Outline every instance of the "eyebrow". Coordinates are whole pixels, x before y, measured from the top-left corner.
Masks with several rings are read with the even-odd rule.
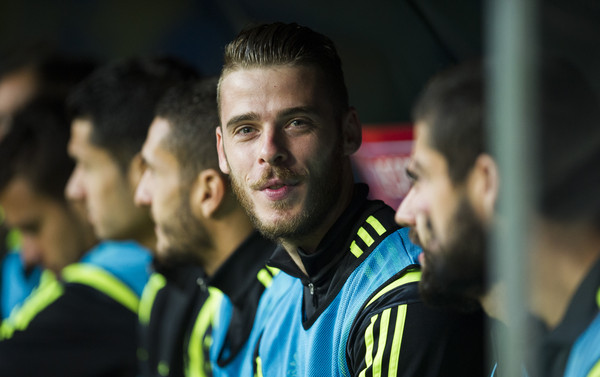
[[[309,106],[299,106],[301,107],[296,107],[288,109],[285,110],[279,113],[278,114],[278,118],[287,117],[288,117],[299,114],[305,114],[314,115],[318,114],[316,108]]]
[[[300,107],[295,107],[284,110],[277,114],[277,119],[284,118],[288,118],[295,115],[304,114],[315,116],[318,114],[316,108],[309,106],[298,106]],[[257,113],[253,112],[250,112],[243,114],[232,117],[226,124],[226,129],[238,124],[249,121],[257,121],[261,118]]]
[[[251,112],[247,113],[235,116],[228,121],[225,128],[229,128],[237,124],[248,121],[256,121],[260,118],[258,114],[254,112]]]

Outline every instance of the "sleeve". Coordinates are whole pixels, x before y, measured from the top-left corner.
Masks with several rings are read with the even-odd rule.
[[[36,313],[22,329],[5,332],[0,343],[0,376],[81,376],[85,375],[104,376],[135,376],[137,372],[136,355],[136,313],[91,287],[80,284],[66,284],[57,296],[38,309]]]
[[[357,318],[351,329],[346,350],[347,360],[351,375],[364,377],[377,376],[488,376],[489,368],[485,365],[486,355],[485,318],[482,310],[468,314],[433,309],[420,301],[418,291],[418,282],[402,285],[388,292],[366,307]]]

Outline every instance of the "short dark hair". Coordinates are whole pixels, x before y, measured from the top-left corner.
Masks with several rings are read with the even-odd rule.
[[[221,75],[221,81],[227,73],[241,69],[256,68],[281,65],[298,66],[310,66],[320,69],[324,79],[329,83],[326,87],[331,88],[336,107],[340,113],[348,109],[348,94],[343,75],[342,64],[334,44],[329,38],[306,27],[293,23],[288,24],[277,22],[278,23],[265,24],[245,29],[239,33],[237,37],[225,47],[224,63]]]
[[[451,181],[456,184],[463,182],[479,155],[487,151],[484,129],[485,106],[484,75],[481,62],[475,61],[450,68],[438,74],[428,83],[415,104],[413,112],[413,118],[415,122],[424,122],[428,130],[429,139],[428,143],[436,150],[441,153],[448,163],[448,170]]]
[[[9,132],[0,144],[0,190],[4,191],[9,183],[16,178],[24,178],[37,193],[47,196],[59,202],[65,202],[64,189],[74,167],[74,163],[67,153],[67,147],[70,125],[64,107],[64,102],[44,98],[33,101],[15,115]]]
[[[215,129],[219,122],[217,108],[216,97],[217,77],[184,83],[170,89],[157,106],[156,115],[167,120],[170,126],[170,133],[162,143],[179,161],[182,171],[182,177],[191,178],[195,176],[201,171],[207,169],[214,169],[220,172],[218,162],[216,143]]]
[[[538,168],[533,172],[537,184],[536,209],[542,217],[561,221],[584,220],[600,225],[600,175],[597,170],[600,165],[600,100],[584,74],[574,63],[564,57],[543,54],[537,69],[539,112],[538,110],[537,147],[533,145],[538,161]],[[446,158],[450,179],[456,184],[464,181],[480,153],[489,153],[486,143],[485,110],[485,77],[482,62],[469,62],[447,70],[437,76],[429,83],[416,104],[414,111],[414,121],[424,121],[429,131],[429,144]]]
[[[181,81],[196,78],[198,74],[194,68],[179,60],[169,57],[158,57],[156,58],[133,58],[112,62],[96,70],[73,91],[68,99],[68,107],[73,117],[87,119],[92,123],[92,132],[90,142],[108,151],[125,172],[133,156],[140,151],[155,112],[155,105],[168,88]]]

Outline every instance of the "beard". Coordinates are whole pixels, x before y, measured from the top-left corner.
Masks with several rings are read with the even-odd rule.
[[[289,168],[280,166],[270,166],[263,174],[259,180],[248,186],[249,190],[253,191],[263,186],[270,179],[276,177],[285,181],[294,180],[308,185],[306,194],[300,212],[294,215],[285,216],[274,222],[268,222],[258,216],[251,198],[245,187],[243,181],[235,174],[230,174],[233,191],[255,227],[263,236],[274,241],[287,240],[298,241],[315,231],[327,216],[339,198],[339,188],[342,181],[343,171],[341,143],[338,143],[333,152],[327,159],[321,162],[319,167],[310,175],[305,172],[299,172]],[[272,204],[270,210],[282,213],[293,208],[298,205],[297,201],[280,200]]]
[[[466,311],[474,310],[480,307],[478,299],[485,293],[488,275],[486,259],[487,251],[487,233],[482,222],[478,218],[469,202],[464,196],[460,202],[453,218],[454,227],[451,231],[451,237],[448,243],[440,248],[436,253],[423,248],[425,261],[419,288],[421,295],[426,302],[434,306],[445,307]]]
[[[167,246],[159,255],[159,260],[162,265],[169,267],[185,264],[192,264],[201,265],[203,260],[203,251],[213,247],[209,236],[205,227],[192,213],[189,200],[190,192],[189,188],[180,190],[180,199],[178,207],[169,218],[171,222],[162,226],[162,231],[167,242]]]

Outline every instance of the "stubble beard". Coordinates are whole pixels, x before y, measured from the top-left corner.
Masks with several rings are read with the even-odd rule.
[[[453,221],[455,225],[451,231],[452,237],[446,246],[434,253],[424,249],[425,266],[419,286],[422,297],[426,302],[435,306],[452,308],[467,311],[479,308],[479,300],[486,290],[486,285],[488,276],[486,259],[487,251],[487,232],[468,201],[463,197],[458,205]]]
[[[320,170],[309,177],[308,174],[299,173],[285,167],[273,166],[268,169],[257,182],[248,186],[251,192],[253,187],[260,187],[262,183],[271,178],[276,177],[282,179],[296,179],[309,185],[302,209],[297,215],[283,216],[275,222],[269,222],[259,218],[249,193],[247,192],[243,181],[235,174],[230,174],[233,191],[255,227],[264,236],[276,242],[287,241],[298,242],[310,235],[319,227],[337,202],[339,194],[339,186],[342,181],[342,169],[340,149],[336,148],[328,160],[322,164],[332,169],[328,170]],[[282,213],[291,209],[299,203],[282,200],[272,203],[270,210]]]
[[[167,245],[159,259],[162,265],[173,266],[185,264],[190,264],[202,265],[203,256],[212,246],[209,235],[203,224],[192,214],[189,200],[190,190],[183,188],[180,191],[179,206],[170,218],[177,221],[164,225],[163,230],[164,237],[167,241]]]

